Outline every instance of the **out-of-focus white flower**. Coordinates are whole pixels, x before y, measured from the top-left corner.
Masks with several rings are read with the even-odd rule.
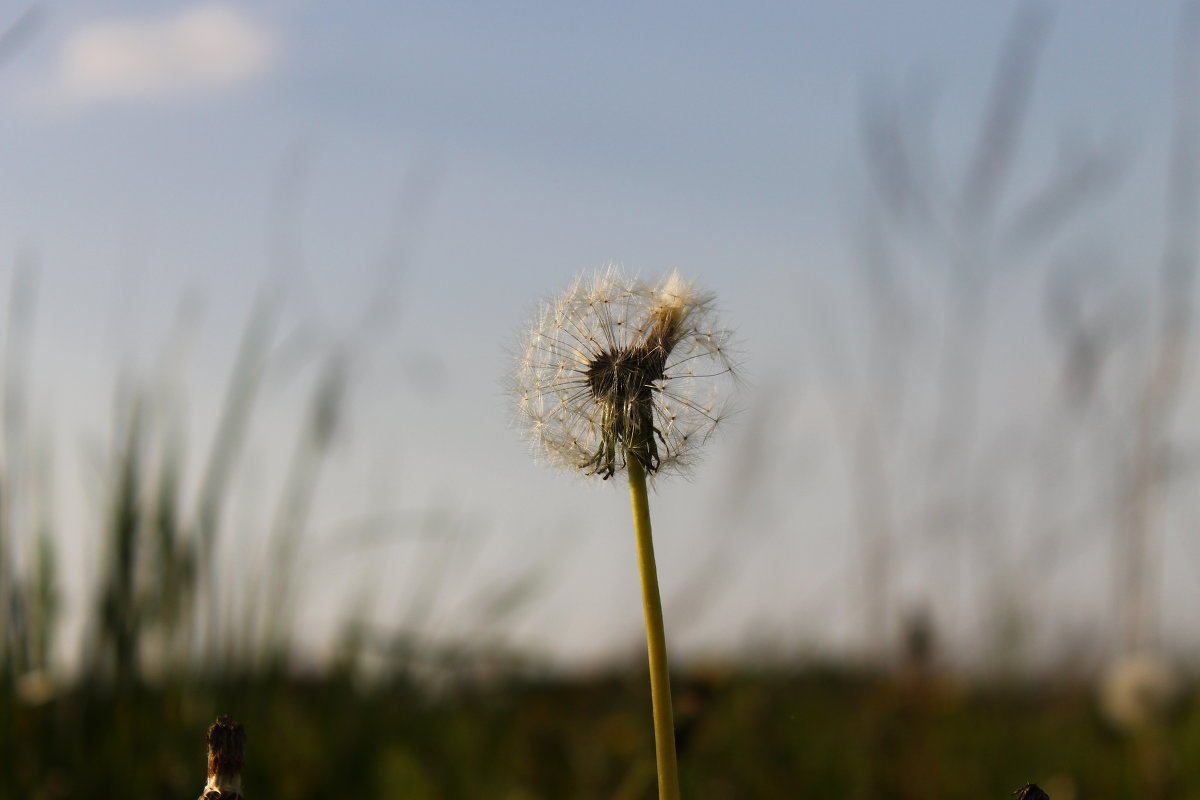
[[[1181,697],[1182,686],[1175,672],[1165,660],[1149,654],[1139,654],[1117,661],[1105,672],[1100,685],[1100,710],[1112,724],[1124,731],[1136,731],[1163,719]]]
[[[563,295],[543,305],[525,339],[512,382],[520,420],[539,454],[552,463],[606,479],[627,467],[627,459],[633,456],[648,474],[685,471],[724,415],[736,367],[730,348],[731,331],[716,324],[712,295],[701,291],[675,272],[654,285],[627,276],[615,267],[579,277]]]

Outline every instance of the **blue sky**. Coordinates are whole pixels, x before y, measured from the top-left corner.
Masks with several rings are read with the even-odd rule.
[[[0,68],[0,253],[33,253],[40,267],[34,367],[41,425],[52,430],[66,521],[86,518],[88,469],[77,464],[107,436],[113,379],[124,368],[153,374],[183,302],[199,309],[180,360],[189,424],[201,442],[256,286],[283,270],[288,324],[328,344],[351,340],[358,349],[349,422],[310,537],[313,553],[327,553],[339,523],[370,507],[403,516],[442,507],[481,543],[464,550],[399,535],[392,546],[315,564],[337,576],[315,614],[331,619],[365,583],[381,583],[378,618],[386,625],[405,604],[402,576],[444,557],[454,578],[433,623],[441,631],[471,631],[475,588],[554,562],[568,577],[543,579],[544,600],[506,636],[581,661],[636,642],[639,620],[621,491],[597,490],[537,468],[506,424],[508,400],[500,388],[513,338],[538,298],[561,288],[578,272],[615,261],[648,276],[679,267],[716,292],[747,353],[745,410],[691,484],[661,487],[657,502],[664,584],[681,592],[724,548],[750,549],[718,578],[716,610],[680,638],[694,651],[760,642],[842,648],[854,641],[852,525],[828,397],[839,397],[813,353],[823,308],[853,351],[865,322],[853,271],[855,225],[870,202],[858,126],[865,89],[927,87],[935,110],[930,128],[946,169],[955,175],[967,157],[1014,4],[941,2],[611,4],[274,2],[240,3],[50,2],[24,48]],[[1117,272],[1134,283],[1159,244],[1177,5],[1072,2],[1055,5],[1014,187],[1033,187],[1075,138],[1118,141],[1129,158],[1122,187],[1085,232],[1107,253],[1139,262]],[[1048,365],[1023,357],[1029,342],[1043,342],[1036,285],[1003,287],[989,381],[1042,384]],[[268,497],[311,364],[269,381],[264,418],[248,456]],[[768,414],[776,452],[749,504],[754,533],[717,531],[729,470]],[[396,286],[391,323],[356,339],[364,307]],[[928,565],[907,566],[896,603],[954,604],[919,588]],[[1102,556],[1086,556],[1064,594],[1104,569]],[[1066,617],[1086,620],[1106,601],[1100,591]],[[994,411],[1042,407],[1036,391]],[[967,642],[973,617],[945,623]]]

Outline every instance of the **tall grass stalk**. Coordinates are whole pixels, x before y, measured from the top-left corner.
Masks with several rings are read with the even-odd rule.
[[[197,550],[197,581],[207,622],[203,630],[207,656],[211,659],[219,638],[218,629],[222,596],[219,591],[214,549],[221,522],[221,513],[226,505],[228,488],[244,445],[278,323],[281,301],[276,292],[265,289],[257,296],[235,358],[222,409],[202,481],[194,520],[191,526],[192,544]]]

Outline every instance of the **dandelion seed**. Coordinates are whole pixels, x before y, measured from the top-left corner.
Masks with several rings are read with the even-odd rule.
[[[580,278],[560,297],[542,307],[526,339],[514,382],[523,424],[543,458],[553,463],[607,479],[626,468],[630,456],[649,474],[684,471],[694,460],[694,450],[722,420],[736,369],[729,353],[730,332],[716,325],[712,296],[697,289],[675,271],[658,284],[646,284],[611,269]]]

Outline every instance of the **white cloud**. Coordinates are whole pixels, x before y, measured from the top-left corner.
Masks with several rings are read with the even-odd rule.
[[[82,103],[116,100],[172,98],[211,94],[239,86],[263,73],[275,61],[276,40],[262,24],[227,4],[203,2],[171,17],[98,22],[73,31],[62,46],[48,92],[54,100]]]

